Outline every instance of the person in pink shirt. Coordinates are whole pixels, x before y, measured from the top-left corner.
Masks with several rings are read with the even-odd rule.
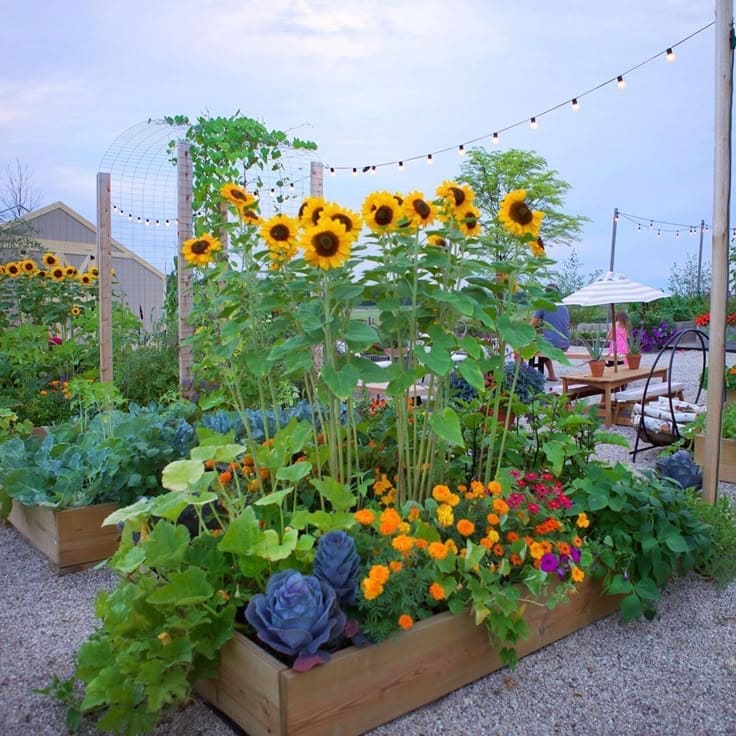
[[[617,356],[620,361],[628,354],[628,339],[631,329],[631,323],[628,314],[624,311],[618,311],[615,316],[615,327],[612,332],[610,328],[608,333],[609,343],[609,358],[610,364],[613,364],[614,347]]]

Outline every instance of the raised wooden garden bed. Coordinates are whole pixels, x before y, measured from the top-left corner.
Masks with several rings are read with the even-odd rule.
[[[46,555],[59,572],[67,572],[97,562],[110,556],[116,551],[120,540],[120,533],[115,526],[102,527],[102,521],[117,508],[117,504],[111,503],[61,510],[40,506],[26,506],[15,500],[9,518],[10,523],[37,549]]]
[[[277,735],[282,736],[316,736],[360,734],[438,698],[502,667],[498,656],[490,645],[485,626],[476,627],[471,616],[444,613],[421,622],[378,645],[359,648],[351,647],[334,654],[330,662],[305,673],[296,673],[241,634],[237,634],[222,650],[219,680],[199,682],[197,689],[204,697],[238,724],[251,736]],[[603,596],[600,585],[585,581],[568,602],[553,609],[527,605],[525,617],[529,627],[529,638],[516,647],[520,657],[530,653],[616,611],[620,602],[617,597]]]
[[[721,438],[720,445],[719,480],[725,482],[736,483],[736,440]],[[704,454],[705,440],[705,436],[701,434],[695,436],[694,447],[694,455],[695,461],[698,465],[703,466],[705,462]]]

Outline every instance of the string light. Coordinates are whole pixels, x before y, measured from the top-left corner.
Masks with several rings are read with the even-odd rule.
[[[658,229],[657,232],[657,237],[660,238],[661,238],[661,230]]]
[[[427,155],[427,163],[428,165],[432,165],[433,163],[433,156],[431,153]]]
[[[374,164],[373,166],[371,166],[370,174],[374,176],[375,176],[377,172],[377,168]]]
[[[355,167],[353,167],[352,172],[353,176],[357,176],[357,168]]]
[[[330,167],[330,174],[331,176],[335,176],[336,174],[335,167]]]
[[[529,124],[531,128],[536,129],[541,116],[549,114],[567,105],[572,105],[573,109],[578,110],[580,106],[579,101],[582,97],[597,91],[609,84],[616,83],[618,88],[623,89],[626,85],[626,76],[661,57],[663,52],[659,51],[655,54],[612,77],[582,92],[576,98],[569,98],[538,113],[531,117],[527,117],[498,129],[490,136],[494,144],[499,143],[500,134],[518,127],[525,123]],[[437,154],[445,153],[454,149],[461,155],[465,155],[467,146],[487,139],[488,134],[465,141],[461,144],[436,150],[428,154],[406,157],[400,161],[396,160],[383,162],[375,166],[378,168],[399,164],[399,169],[403,170],[405,162],[426,158],[428,164]],[[668,47],[664,53],[668,61],[675,61],[674,49],[716,24],[714,20],[705,25]],[[331,175],[339,169],[348,171],[352,168],[348,166],[330,166]]]
[[[673,233],[675,239],[680,239],[680,232],[687,228],[687,232],[691,235],[695,235],[699,230],[701,226],[697,226],[689,224],[659,220],[652,218],[639,216],[619,211],[618,214],[620,218],[627,220],[636,226],[637,233],[642,231],[642,226],[648,224],[649,231],[653,233],[656,228],[656,234],[659,239],[666,233]],[[702,224],[703,232],[708,229],[708,225]]]
[[[275,195],[275,189],[273,188],[272,187],[269,191],[269,196],[273,198]]]

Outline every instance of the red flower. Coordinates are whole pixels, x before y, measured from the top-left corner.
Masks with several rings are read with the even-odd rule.
[[[710,313],[705,313],[695,317],[694,321],[696,326],[701,327],[705,327],[709,325],[710,319]]]

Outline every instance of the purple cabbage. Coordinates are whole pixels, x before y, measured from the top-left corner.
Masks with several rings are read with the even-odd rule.
[[[354,539],[343,531],[330,531],[321,538],[318,543],[314,561],[314,575],[334,589],[341,606],[354,606],[357,602],[356,597],[358,586],[358,579],[360,564],[360,559],[355,549]]]
[[[345,628],[346,618],[340,608],[333,588],[313,575],[303,575],[291,569],[276,573],[270,577],[264,594],[257,594],[249,601],[245,614],[247,620],[255,629],[259,639],[277,651],[297,658],[293,665],[294,669],[305,670],[329,659],[329,655],[321,648],[341,635]]]

